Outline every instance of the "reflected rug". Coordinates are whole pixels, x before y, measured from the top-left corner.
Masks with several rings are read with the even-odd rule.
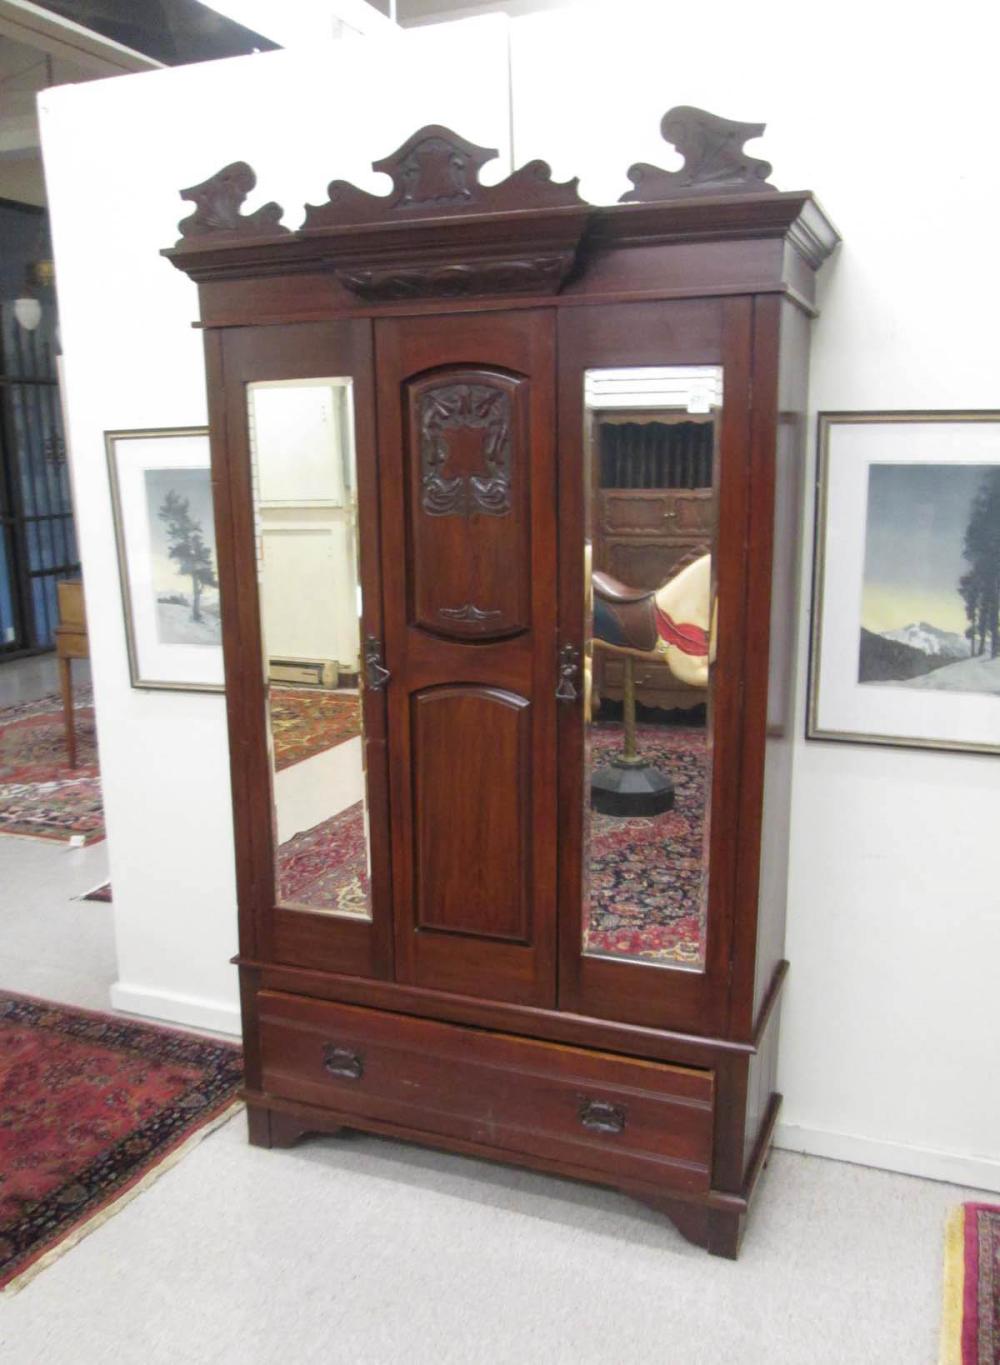
[[[79,688],[75,708],[78,767],[68,767],[60,698],[50,697],[0,709],[0,833],[65,840],[80,835],[87,844],[99,841],[105,834],[94,720],[89,688]]]
[[[356,692],[337,692],[311,688],[271,688],[271,719],[276,767],[279,771],[320,753],[360,734],[360,695]]]
[[[12,1292],[107,1218],[239,1106],[235,1096],[242,1079],[242,1052],[237,1045],[7,993],[0,991],[0,1073],[3,1077],[0,1143],[0,1288]]]
[[[674,809],[654,817],[622,818],[598,814],[588,808],[590,824],[589,895],[590,914],[585,937],[588,952],[697,965],[703,960],[706,926],[704,879],[705,800],[709,755],[704,727],[637,725],[637,750],[673,779],[675,790]],[[622,746],[621,723],[601,722],[591,727],[592,765],[597,767]]]
[[[297,834],[278,849],[278,877],[281,903],[365,916],[369,913],[369,876],[366,853],[363,802],[359,801],[333,817]]]
[[[955,1208],[949,1218],[946,1232],[944,1286],[940,1365],[995,1365],[1000,1359],[1000,1206],[970,1202]]]

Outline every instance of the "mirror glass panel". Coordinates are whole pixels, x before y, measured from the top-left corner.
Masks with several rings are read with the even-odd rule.
[[[247,387],[258,574],[267,697],[267,731],[271,766],[277,903],[289,908],[370,918],[370,860],[362,726],[360,636],[362,599],[358,564],[358,532],[351,380],[335,378],[253,383]]]
[[[591,370],[585,376],[586,537],[583,570],[586,607],[583,920],[585,953],[691,970],[704,970],[707,923],[710,794],[712,778],[712,673],[715,633],[714,545],[717,525],[719,424],[722,402],[722,371],[717,366]]]

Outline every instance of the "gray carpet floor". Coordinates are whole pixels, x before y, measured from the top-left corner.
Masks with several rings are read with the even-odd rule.
[[[0,1300],[0,1360],[5,1365],[396,1365],[840,1365],[932,1365],[936,1361],[943,1231],[948,1209],[975,1191],[777,1151],[763,1180],[739,1263],[722,1262],[687,1244],[664,1219],[613,1192],[359,1135],[310,1140],[287,1152],[249,1148],[240,1114],[18,1293]],[[0,987],[103,1009],[115,970],[111,906],[73,900],[106,876],[104,845],[71,852],[49,842],[0,837]]]

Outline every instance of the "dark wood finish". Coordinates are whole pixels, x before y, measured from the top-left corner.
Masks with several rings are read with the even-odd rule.
[[[409,491],[406,531],[411,547],[413,624],[445,637],[485,639],[514,634],[530,628],[530,605],[528,544],[530,535],[526,430],[529,381],[482,369],[431,374],[406,385],[403,398],[410,422],[406,442]]]
[[[396,979],[535,1005],[554,1004],[556,784],[555,522],[553,412],[554,332],[552,315],[533,311],[499,315],[387,320],[377,323],[383,523],[387,540],[401,549],[384,563],[387,665],[394,679],[389,692],[389,744],[393,756],[393,863],[396,892]],[[466,429],[445,429],[447,456],[433,472],[453,494],[427,489],[421,417],[429,395],[471,385],[502,398],[509,418],[503,433],[470,422],[466,399],[460,404]],[[499,609],[498,639],[487,621],[437,622],[433,604]],[[423,742],[431,728],[439,753],[434,757]],[[432,833],[425,813],[428,807],[438,813]]]
[[[478,176],[482,167],[499,155],[496,149],[479,147],[439,124],[421,128],[393,153],[372,165],[373,170],[390,176],[394,189],[386,196],[373,195],[343,181],[330,182],[327,204],[307,207],[303,231],[359,224],[371,225],[391,221],[401,214],[417,217],[553,207],[576,207],[584,205],[577,192],[578,178],[561,184],[551,181],[551,167],[539,160],[525,164],[497,186],[482,185]]]
[[[189,191],[197,209],[170,260],[198,282],[206,340],[233,779],[250,1140],[284,1146],[307,1132],[354,1128],[619,1187],[671,1218],[684,1236],[719,1255],[735,1256],[781,1101],[775,1091],[789,807],[788,719],[807,336],[816,272],[838,236],[809,193],[777,193],[742,143],[763,130],[682,108],[664,119],[664,133],[686,156],[680,173],[634,167],[631,202],[594,209],[536,162],[491,188],[478,180],[489,153],[440,128],[423,129],[379,166],[394,182],[384,197],[336,183],[299,232],[279,232],[276,213],[242,216],[249,168]],[[717,439],[719,645],[713,691],[708,954],[703,972],[583,956],[581,929],[585,468],[582,375],[588,367],[721,364],[725,397]],[[245,391],[252,379],[353,376],[369,682],[365,704],[374,916],[369,925],[274,906]],[[596,502],[601,553],[616,578],[650,583],[706,541],[705,494],[681,487],[603,490]]]
[[[748,156],[743,149],[743,143],[763,135],[766,125],[731,121],[691,106],[677,106],[666,113],[661,123],[661,135],[685,158],[681,170],[671,172],[643,163],[635,163],[627,173],[635,188],[622,196],[621,202],[637,201],[656,202],[697,192],[722,193],[745,193],[749,190],[774,189],[766,183],[772,168],[768,162]]]
[[[259,1001],[263,1059],[263,1089],[268,1094],[374,1118],[553,1159],[564,1158],[578,1166],[689,1191],[709,1189],[714,1085],[711,1073],[618,1057],[586,1049],[555,1047],[531,1040],[264,992]],[[327,1060],[331,1047],[350,1060],[333,1069]]]
[[[265,236],[269,238],[289,231],[279,223],[284,210],[276,203],[270,202],[250,214],[242,214],[242,205],[256,184],[256,175],[246,162],[234,162],[200,184],[180,191],[181,198],[196,204],[194,212],[177,224],[181,235],[176,249],[185,250],[198,238],[210,236],[217,241],[220,236],[240,238]]]
[[[414,783],[416,931],[434,930],[529,944],[532,938],[530,793],[521,789],[531,772],[531,706],[526,698],[496,688],[461,686],[432,688],[414,695],[411,718]],[[469,790],[479,794],[475,803],[469,803]]]
[[[54,632],[56,655],[58,663],[68,764],[71,769],[77,767],[77,752],[73,697],[72,666],[73,659],[89,658],[89,643],[87,633],[82,581],[77,580],[57,581],[58,623]]]
[[[359,564],[364,608],[362,636],[382,637],[379,507],[374,424],[371,326],[359,319],[305,327],[242,329],[207,336],[210,425],[235,827],[239,856],[237,874],[242,942],[267,960],[375,976],[392,975],[392,925],[388,905],[390,894],[385,694],[367,687],[363,692],[365,753],[374,915],[372,921],[284,908],[276,904],[271,786],[265,717],[266,702],[259,602],[246,386],[253,381],[351,376],[357,475]]]

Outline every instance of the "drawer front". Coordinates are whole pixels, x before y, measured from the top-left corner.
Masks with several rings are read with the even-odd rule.
[[[693,1191],[709,1188],[713,1115],[713,1074],[414,1018],[262,991],[258,997],[264,1091],[275,1096],[320,1105],[347,1119],[365,1116],[427,1134],[456,1137],[510,1153],[534,1155],[612,1180],[633,1178]]]
[[[606,532],[646,534],[657,532],[668,534],[710,534],[714,517],[714,505],[711,491],[643,490],[617,490],[600,492],[600,524]]]

